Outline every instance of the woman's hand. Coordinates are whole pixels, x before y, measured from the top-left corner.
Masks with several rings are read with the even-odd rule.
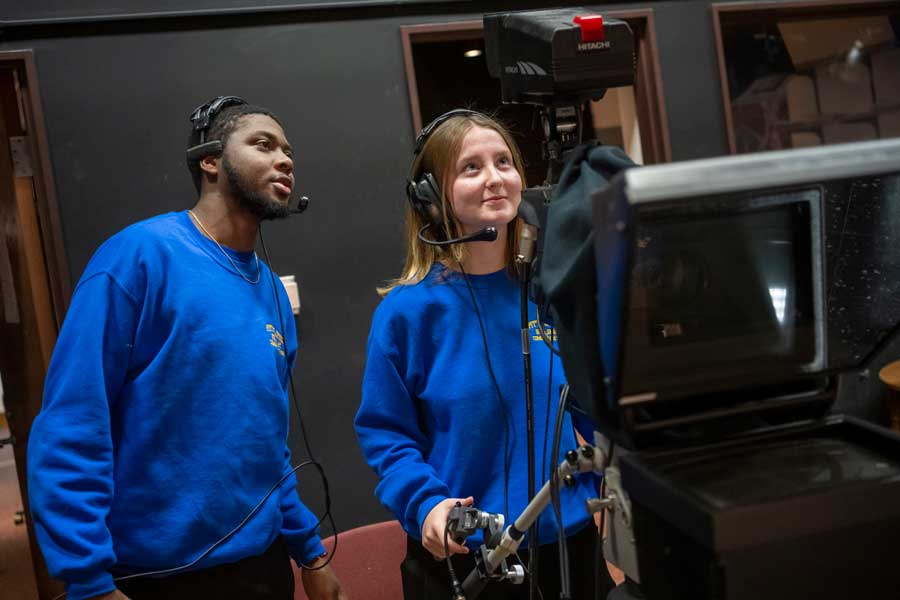
[[[448,513],[458,502],[463,506],[472,506],[475,498],[471,497],[464,498],[449,498],[438,503],[429,513],[423,522],[422,533],[422,546],[438,559],[446,558],[444,543],[444,532],[446,527]],[[456,543],[449,535],[447,539],[450,556],[457,553],[466,554],[470,551],[466,546]]]

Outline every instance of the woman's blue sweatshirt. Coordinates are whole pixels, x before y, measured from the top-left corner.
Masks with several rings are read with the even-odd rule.
[[[481,331],[463,275],[436,264],[426,278],[416,285],[398,286],[384,299],[375,312],[369,336],[361,404],[354,423],[365,458],[381,479],[375,492],[383,504],[394,513],[408,534],[420,540],[424,519],[437,503],[449,497],[474,497],[475,506],[486,511],[505,514],[508,523],[520,515],[527,502],[527,451],[525,398],[518,286],[504,271],[469,277],[484,323],[491,363],[503,399],[499,399],[488,369]],[[564,369],[555,355],[550,379],[551,353],[540,339],[534,316],[536,307],[529,302],[534,390],[537,488],[545,481],[551,454],[552,431]],[[566,533],[571,536],[589,521],[584,500],[596,496],[593,476],[578,476],[576,486],[562,490],[562,513]],[[549,509],[541,517],[539,534],[540,544],[556,541],[557,523]],[[572,423],[567,414],[561,444],[561,455],[576,445]],[[472,536],[467,544],[477,548],[481,535]],[[509,470],[504,466],[504,451],[509,453]],[[504,484],[508,478],[508,510]]]
[[[187,565],[238,524],[292,466],[287,445],[288,413],[286,386],[297,348],[296,332],[286,292],[277,284],[282,316],[277,311],[270,270],[261,262],[259,283],[250,284],[236,273],[235,265],[252,279],[257,270],[254,254],[226,250],[234,266],[214,243],[198,232],[186,212],[166,214],[132,225],[105,242],[91,260],[77,286],[55,348],[45,385],[43,409],[33,424],[28,447],[29,496],[37,537],[52,575],[66,581],[69,600],[79,600],[113,590],[112,571],[132,573]],[[263,553],[279,534],[284,536],[294,560],[309,562],[324,551],[316,530],[317,518],[299,501],[294,474],[279,486],[247,524],[193,568],[208,567]]]

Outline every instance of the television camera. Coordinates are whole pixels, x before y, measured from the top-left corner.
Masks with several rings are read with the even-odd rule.
[[[900,314],[900,139],[708,159],[625,170],[604,183],[572,184],[594,166],[580,153],[580,164],[562,163],[563,181],[531,215],[544,252],[530,271],[552,318],[569,384],[560,406],[591,420],[595,444],[568,451],[555,475],[493,546],[480,549],[478,566],[462,584],[462,598],[475,598],[492,578],[506,577],[504,558],[515,551],[532,523],[559,491],[559,482],[576,472],[604,473],[604,492],[591,507],[609,517],[603,544],[605,559],[619,566],[648,600],[891,597],[900,584],[900,571],[892,565],[900,533],[900,435],[858,418],[830,413],[844,381],[900,349],[897,336]],[[596,97],[606,87],[628,83],[620,68],[634,51],[609,52],[606,65],[596,45],[577,50],[596,23],[587,12],[567,10],[487,15],[484,20],[490,72],[500,77],[504,100],[540,104],[550,124],[554,108]],[[610,51],[623,31],[611,20],[600,20]],[[557,138],[547,135],[548,148],[563,148],[556,119]]]

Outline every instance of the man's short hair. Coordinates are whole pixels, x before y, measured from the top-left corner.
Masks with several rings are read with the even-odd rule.
[[[228,143],[228,139],[236,128],[241,118],[247,115],[260,114],[268,116],[284,127],[279,118],[269,110],[260,106],[250,104],[229,105],[213,116],[204,141],[220,140],[222,142],[223,152]],[[198,160],[188,164],[195,187],[199,193],[201,188],[202,171]],[[200,140],[200,132],[192,128],[188,142],[188,149],[198,144]]]

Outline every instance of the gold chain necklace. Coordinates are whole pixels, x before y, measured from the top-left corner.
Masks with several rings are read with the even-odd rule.
[[[255,280],[248,279],[234,261],[222,246],[210,232],[205,227],[193,211],[189,209],[188,212],[190,216],[194,219],[200,228],[218,247],[222,253],[228,260],[234,268],[237,273],[246,281],[251,284],[257,284],[259,281],[261,273],[258,256],[254,250],[254,256],[256,260],[256,266],[257,274]]]

